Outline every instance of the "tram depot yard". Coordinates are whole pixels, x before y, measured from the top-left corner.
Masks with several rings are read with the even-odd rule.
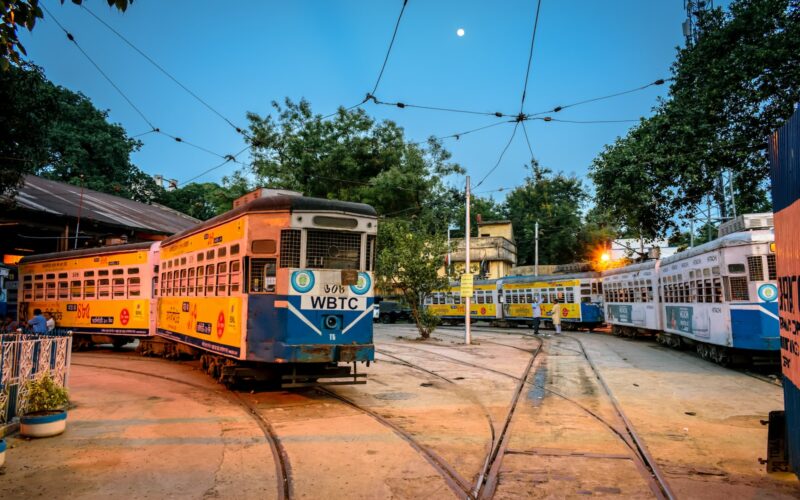
[[[115,498],[529,498],[607,496],[641,498],[798,498],[800,487],[794,474],[767,474],[759,459],[766,456],[767,428],[761,421],[782,404],[782,389],[774,376],[719,367],[688,351],[676,351],[650,340],[615,337],[604,331],[534,337],[527,328],[488,328],[479,323],[473,327],[474,345],[464,346],[461,327],[440,327],[429,342],[417,342],[412,324],[375,325],[376,362],[367,369],[369,384],[287,391],[227,390],[204,373],[197,362],[178,362],[138,356],[130,346],[116,352],[103,346],[73,354],[70,381],[72,404],[66,433],[43,441],[8,436],[8,457],[0,479],[0,498],[62,497]]]

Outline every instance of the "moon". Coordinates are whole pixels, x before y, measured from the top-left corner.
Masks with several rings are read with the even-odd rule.
[[[456,32],[458,37],[463,37],[465,34],[465,30],[462,28],[458,28]]]

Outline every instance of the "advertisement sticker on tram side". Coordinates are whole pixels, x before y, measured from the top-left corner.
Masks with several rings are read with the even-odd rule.
[[[163,336],[222,354],[239,358],[241,353],[242,330],[241,332],[242,299],[238,297],[163,297],[159,299],[158,314],[158,332]]]
[[[623,304],[608,304],[609,319],[610,322],[614,322],[626,324],[633,324],[632,319],[632,306]]]
[[[666,312],[666,323],[667,329],[678,331],[685,333],[694,334],[692,318],[693,320],[693,307],[689,306],[665,306]]]
[[[74,330],[74,333],[96,333],[136,335],[149,335],[149,300],[101,300],[78,302],[66,301],[37,301],[21,304],[25,309],[26,317],[32,317],[33,310],[37,308],[52,314],[58,328]]]

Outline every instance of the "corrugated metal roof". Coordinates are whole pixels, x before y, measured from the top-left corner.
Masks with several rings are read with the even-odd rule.
[[[151,205],[84,188],[82,206],[80,210],[82,219],[159,234],[173,234],[197,225],[201,221],[164,206],[156,204]],[[16,206],[24,209],[77,218],[81,201],[81,187],[26,174],[25,180],[15,199]]]

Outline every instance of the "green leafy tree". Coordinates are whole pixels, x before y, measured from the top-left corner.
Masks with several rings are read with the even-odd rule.
[[[6,71],[0,71],[0,101],[7,104],[0,112],[0,195],[13,196],[24,175],[29,173],[144,202],[152,201],[160,195],[159,189],[149,176],[130,162],[130,154],[142,146],[139,141],[129,138],[122,125],[109,123],[107,111],[98,110],[86,96],[53,84],[46,79],[41,69],[33,65],[26,64],[20,67],[11,67]]]
[[[39,0],[5,0],[0,3],[0,70],[7,70],[12,63],[17,65],[21,63],[20,56],[27,55],[24,46],[19,42],[18,31],[21,27],[32,31],[35,26],[37,19],[42,19],[44,15],[43,11],[39,6]],[[127,9],[128,5],[133,3],[133,0],[107,0],[108,6],[114,6],[123,12]],[[81,5],[83,0],[70,0],[75,4]],[[65,0],[61,0],[62,5]]]
[[[201,220],[206,220],[232,209],[233,200],[253,190],[247,180],[239,172],[230,177],[223,178],[222,185],[213,182],[201,183],[191,183],[172,191],[165,191],[157,201],[164,205]]]
[[[720,175],[724,170],[733,170],[737,209],[740,213],[763,209],[768,203],[766,138],[791,115],[800,97],[800,3],[796,0],[734,0],[727,13],[720,8],[701,13],[698,20],[699,42],[678,51],[672,70],[674,78],[668,97],[657,106],[654,114],[603,151],[593,162],[591,176],[597,187],[597,203],[606,207],[629,230],[639,229],[648,238],[662,236],[676,226],[676,218],[690,217],[709,195],[721,202]]]
[[[380,222],[378,235],[379,249],[376,266],[376,272],[381,289],[398,291],[409,305],[419,334],[422,339],[428,339],[437,324],[437,318],[430,314],[422,306],[422,300],[433,291],[448,285],[448,278],[437,273],[443,264],[443,257],[447,251],[446,239],[440,235],[427,234],[424,222],[417,220],[390,219]]]
[[[544,264],[558,264],[574,262],[583,257],[583,250],[578,237],[582,228],[581,209],[587,197],[580,180],[573,176],[566,176],[562,173],[554,174],[534,161],[531,166],[531,173],[525,179],[524,184],[511,191],[506,199],[505,208],[508,218],[512,221],[520,265],[529,265],[534,263],[535,244],[535,223],[539,221],[539,263]]]
[[[304,99],[296,103],[287,99],[283,105],[273,102],[276,115],[261,116],[249,112],[254,174],[261,185],[297,190],[308,196],[363,202],[374,206],[380,214],[409,216],[437,206],[450,204],[452,193],[441,180],[451,174],[464,172],[459,166],[449,161],[450,155],[437,141],[431,140],[424,145],[405,142],[402,128],[390,121],[376,122],[360,109],[348,111],[341,108],[333,118],[325,119],[312,113],[310,105]]]

